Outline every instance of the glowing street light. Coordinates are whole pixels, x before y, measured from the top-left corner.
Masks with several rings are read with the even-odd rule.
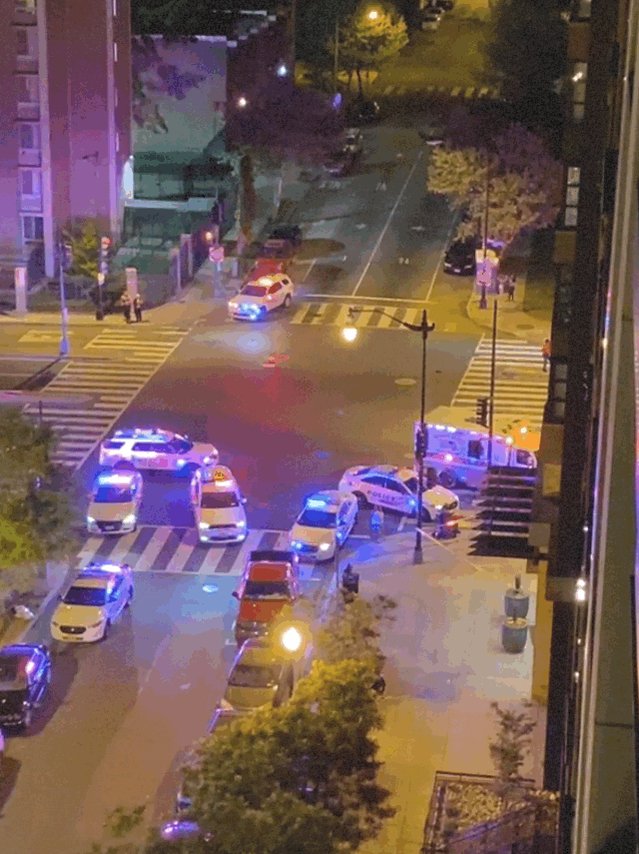
[[[282,646],[287,652],[292,653],[299,652],[303,644],[304,640],[302,633],[296,626],[289,626],[281,632],[279,639]]]
[[[345,325],[342,329],[342,337],[346,342],[351,343],[355,341],[358,335],[358,330],[354,323],[354,312],[349,308],[349,316]]]
[[[276,73],[278,77],[282,78],[286,77],[288,73],[288,69],[285,63],[281,62],[276,69]]]
[[[379,17],[379,12],[378,10],[373,8],[367,14],[368,19],[371,21],[376,21]]]
[[[246,107],[248,104],[246,97],[242,96],[240,96],[237,101],[237,106],[242,109]]]

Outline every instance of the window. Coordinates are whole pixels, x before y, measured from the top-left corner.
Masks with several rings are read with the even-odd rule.
[[[38,80],[36,75],[17,75],[18,102],[24,104],[36,104],[39,102],[38,93]]]
[[[41,177],[40,170],[34,169],[20,169],[20,189],[22,196],[39,197],[41,196]]]
[[[116,132],[115,137],[115,148],[116,152],[119,152],[120,148],[120,144],[119,133]]]
[[[39,241],[43,240],[43,218],[40,216],[22,216],[23,236],[24,242],[35,241]]]
[[[39,126],[36,124],[21,123],[19,129],[19,144],[21,149],[38,150],[40,149]]]
[[[112,11],[113,17],[117,17],[117,0],[113,0],[112,5]]]
[[[573,107],[573,121],[580,122],[584,117],[588,64],[583,62],[575,62],[573,66],[573,73],[571,78],[573,85],[572,101]]]
[[[483,453],[483,449],[481,440],[469,440],[468,447],[468,457],[477,460],[481,460]]]
[[[269,293],[272,295],[276,294],[282,287],[282,285],[278,283],[274,283],[269,290]]]
[[[16,34],[16,51],[18,56],[26,57],[30,55],[28,34],[26,28],[17,28],[15,32]]]
[[[118,62],[118,47],[117,42],[114,42],[113,47],[113,54],[114,62]]]
[[[564,220],[567,227],[576,227],[577,223],[580,179],[580,168],[573,166],[567,169],[566,187]]]
[[[15,0],[15,7],[16,11],[25,11],[31,13],[35,13],[35,0]]]

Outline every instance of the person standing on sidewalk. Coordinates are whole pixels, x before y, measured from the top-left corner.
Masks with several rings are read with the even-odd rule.
[[[134,296],[133,305],[136,323],[142,322],[142,309],[143,301],[139,293]]]
[[[126,323],[131,323],[131,314],[132,304],[130,296],[128,291],[124,291],[121,297],[120,302],[123,308],[123,313],[124,319]]]
[[[551,339],[546,338],[543,344],[541,349],[543,362],[543,371],[547,373],[549,361],[551,356]]]
[[[509,278],[508,289],[508,301],[514,301],[515,286],[516,280],[516,276],[512,273]]]
[[[375,506],[370,516],[370,525],[371,537],[374,541],[378,539],[383,535],[384,515],[382,510],[379,506]]]

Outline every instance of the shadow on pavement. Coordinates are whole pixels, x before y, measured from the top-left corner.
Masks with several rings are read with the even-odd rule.
[[[14,757],[4,756],[0,769],[0,816],[2,816],[3,811],[16,784],[22,763]]]
[[[306,238],[303,242],[296,255],[296,261],[306,261],[331,255],[344,251],[344,243],[333,239],[317,238]]]

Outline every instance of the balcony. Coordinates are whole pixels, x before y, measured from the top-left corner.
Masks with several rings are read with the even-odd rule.
[[[39,149],[25,148],[19,148],[18,165],[25,167],[41,167],[41,152]]]
[[[17,110],[17,119],[23,121],[39,121],[40,117],[39,103],[18,103]]]
[[[20,74],[38,74],[38,61],[37,57],[31,56],[19,56],[16,57],[16,72]]]

